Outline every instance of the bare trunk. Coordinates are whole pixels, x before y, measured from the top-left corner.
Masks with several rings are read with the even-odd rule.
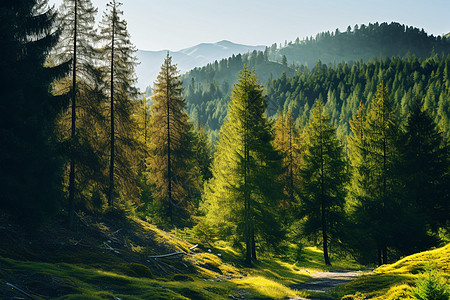
[[[109,181],[110,179],[109,194],[109,206],[112,207],[114,203],[114,174],[115,152],[115,130],[114,107],[114,53],[115,31],[115,13],[116,15],[115,7],[113,7],[112,33],[112,38],[111,43],[112,41],[111,52],[111,71],[110,69],[111,74],[110,91],[111,92],[110,97],[111,130],[111,134],[110,139],[111,139],[110,152],[110,176]]]
[[[166,75],[167,77],[167,86],[166,90],[167,104],[167,139],[168,149],[167,153],[168,165],[168,215],[170,223],[172,223],[172,213],[173,215],[172,208],[172,188],[171,155],[171,146],[170,123],[170,87],[169,68],[167,67]]]
[[[76,84],[76,76],[77,54],[77,32],[78,4],[77,0],[75,0],[74,15],[74,31],[73,54],[73,63],[72,86],[72,104],[71,111],[72,115],[71,124],[71,144],[72,144],[70,156],[69,190],[69,203],[68,207],[69,227],[72,228],[73,226],[74,215],[75,181],[75,165],[74,150],[76,135]]]

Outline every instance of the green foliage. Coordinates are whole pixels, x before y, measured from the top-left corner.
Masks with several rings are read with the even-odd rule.
[[[201,175],[200,170],[193,152],[195,146],[191,123],[185,109],[185,100],[182,96],[183,88],[180,81],[176,65],[172,65],[172,59],[168,53],[154,87],[153,103],[151,110],[149,134],[149,156],[147,160],[147,171],[146,176],[150,185],[154,187],[154,206],[157,215],[166,225],[186,225],[190,217],[197,209],[200,196]]]
[[[426,272],[421,274],[418,278],[416,282],[416,287],[412,291],[413,298],[417,300],[448,300],[450,297],[450,291],[449,286],[446,279],[435,269],[431,269]]]
[[[280,166],[281,158],[272,146],[271,127],[265,116],[265,103],[262,94],[262,88],[257,82],[256,76],[244,67],[232,92],[232,101],[227,119],[220,132],[220,139],[216,147],[212,171],[214,175],[205,186],[205,204],[207,212],[206,222],[222,231],[231,230],[237,232],[235,237],[240,242],[245,243],[247,264],[252,259],[256,259],[256,240],[275,246],[283,237],[275,208],[279,205],[280,187],[278,180],[281,170]]]
[[[284,117],[282,109],[274,126],[274,147],[282,154],[282,172],[280,180],[283,185],[283,198],[280,205],[284,225],[289,225],[292,221],[294,217],[294,212],[299,201],[299,195],[301,182],[299,177],[301,149],[301,145],[298,130],[295,126],[291,111],[288,111],[286,118]]]
[[[405,198],[409,198],[410,202],[414,202],[420,212],[417,212],[416,222],[422,221],[430,225],[435,232],[439,226],[445,227],[446,222],[450,213],[450,208],[447,203],[450,201],[449,196],[448,174],[449,166],[448,145],[445,144],[445,140],[442,133],[438,128],[431,115],[430,109],[424,110],[422,101],[416,101],[413,105],[409,113],[406,121],[402,144],[402,173],[405,184]]]
[[[266,82],[270,79],[280,77],[283,73],[292,76],[295,70],[286,67],[279,63],[269,61],[262,56],[262,52],[255,51],[251,53],[234,55],[228,59],[224,59],[217,63],[212,63],[202,68],[196,68],[181,76],[184,83],[187,105],[187,110],[191,116],[198,122],[198,125],[203,126],[212,133],[215,141],[218,136],[218,132],[226,117],[228,110],[228,103],[231,98],[231,87],[236,82],[239,73],[245,64],[250,69],[255,71],[261,82]],[[269,108],[275,113],[277,109],[271,106]]]
[[[138,64],[135,56],[136,50],[130,40],[126,22],[123,18],[123,11],[118,7],[122,4],[114,0],[108,6],[99,25],[99,36],[101,67],[104,75],[102,79],[106,83],[101,92],[109,94],[109,100],[105,108],[108,108],[110,124],[108,128],[109,156],[109,180],[108,201],[110,206],[114,205],[114,198],[124,201],[124,199],[137,201],[138,191],[135,187],[137,183],[137,175],[133,171],[138,157],[143,155],[139,152],[142,147],[137,140],[137,124],[132,115],[135,111],[135,105],[132,101],[137,99],[138,90],[134,86],[136,79],[134,67]]]
[[[344,218],[344,206],[346,193],[345,186],[348,180],[348,175],[346,167],[346,163],[342,146],[336,137],[335,128],[331,125],[329,116],[325,113],[323,103],[319,101],[316,105],[312,112],[312,116],[304,134],[305,144],[305,150],[303,156],[303,164],[301,168],[302,186],[301,217],[305,217],[304,224],[304,230],[305,234],[318,236],[320,232],[322,235],[321,239],[323,246],[325,263],[329,266],[328,246],[329,240],[334,240],[338,236],[340,227]]]
[[[338,129],[339,135],[349,133],[348,122],[356,111],[361,100],[368,107],[377,86],[383,79],[396,103],[406,109],[413,96],[420,93],[428,96],[435,120],[448,128],[449,124],[448,105],[448,89],[441,84],[441,80],[448,81],[449,75],[445,75],[445,64],[435,65],[440,60],[434,54],[444,55],[441,59],[450,53],[450,40],[428,35],[419,29],[395,23],[377,23],[359,26],[352,31],[331,33],[319,33],[315,39],[309,39],[278,49],[276,44],[265,49],[262,61],[256,59],[260,53],[252,53],[234,56],[191,71],[183,76],[186,88],[187,110],[191,115],[196,114],[199,124],[214,132],[214,138],[227,113],[230,87],[234,82],[237,74],[244,64],[255,70],[262,83],[267,83],[269,116],[276,114],[281,108],[285,112],[292,109],[294,120],[308,113],[316,99],[322,99],[325,104],[330,100],[334,99],[329,111],[333,123]],[[295,65],[286,69],[281,63],[283,55]],[[300,122],[303,126],[307,123],[308,118],[303,117]],[[434,81],[433,88],[429,86]],[[437,109],[437,102],[441,108]]]
[[[55,64],[50,67],[44,67],[47,55],[59,38],[59,32],[54,30],[56,13],[47,6],[47,1],[2,1],[0,5],[0,17],[2,21],[0,32],[2,46],[0,48],[0,163],[0,209],[7,209],[22,223],[35,223],[58,209],[62,198],[61,188],[63,160],[55,134],[58,113],[66,107],[65,99],[51,95],[49,89],[52,81],[65,75],[70,66],[66,64]]]

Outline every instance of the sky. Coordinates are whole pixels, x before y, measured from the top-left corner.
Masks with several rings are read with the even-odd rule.
[[[395,22],[423,29],[429,34],[442,35],[450,32],[450,0],[225,0],[122,0],[124,14],[133,43],[141,50],[166,50],[176,51],[202,43],[212,43],[224,40],[247,45],[268,45],[296,40],[297,36],[301,39],[326,31],[333,31],[337,28],[344,31],[350,26],[379,22]],[[92,0],[94,6],[98,8],[100,17],[109,0]],[[59,5],[63,0],[49,0],[49,3]]]

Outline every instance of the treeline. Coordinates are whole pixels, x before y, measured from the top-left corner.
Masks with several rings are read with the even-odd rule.
[[[367,62],[358,61],[351,64],[325,65],[319,60],[311,70],[305,66],[300,66],[292,77],[282,74],[279,78],[270,80],[266,85],[266,90],[268,105],[268,115],[272,116],[277,114],[280,109],[286,112],[290,109],[298,125],[305,125],[308,120],[310,111],[316,99],[321,99],[330,115],[333,123],[338,129],[338,135],[343,136],[350,132],[349,121],[356,112],[361,101],[366,105],[372,101],[377,85],[382,82],[386,85],[398,111],[402,117],[406,116],[408,106],[417,98],[425,99],[426,108],[430,110],[433,118],[443,131],[448,132],[449,125],[450,109],[447,99],[449,94],[449,72],[450,56],[443,57],[436,54],[428,58],[423,59],[412,56],[404,58],[397,57],[371,60]],[[193,78],[185,91],[188,103],[187,108],[192,118],[201,125],[211,130],[217,130],[223,122],[227,112],[228,95],[223,91],[229,84],[220,86],[217,81],[210,83],[208,87],[204,87]]]
[[[334,126],[338,127],[339,135],[345,135],[349,133],[349,122],[356,112],[361,101],[367,106],[372,102],[378,84],[382,83],[387,87],[395,107],[402,118],[406,117],[409,108],[416,98],[424,99],[425,108],[429,110],[435,122],[439,125],[441,130],[448,132],[450,112],[449,102],[450,90],[450,56],[442,57],[435,55],[426,59],[422,59],[414,57],[402,58],[397,57],[380,60],[376,59],[368,62],[356,62],[352,65],[344,64],[339,64],[335,67],[325,65],[318,61],[312,70],[302,67],[297,70],[296,75],[290,78],[284,76],[269,83],[267,88],[268,102],[273,105],[285,111],[291,110],[299,125],[305,125],[309,117],[309,112],[316,99],[321,99],[330,115]]]
[[[300,246],[306,240],[322,245],[326,264],[331,264],[330,253],[349,253],[360,262],[384,264],[393,259],[437,245],[449,226],[449,170],[448,140],[434,121],[424,99],[416,97],[406,108],[406,118],[402,118],[384,83],[377,84],[373,98],[367,108],[361,101],[350,122],[351,130],[345,137],[348,143],[338,137],[336,128],[321,99],[316,101],[305,124],[295,124],[291,110],[285,114],[281,110],[274,125],[269,121],[265,112],[267,108],[262,88],[254,74],[245,67],[232,91],[232,100],[228,114],[221,129],[212,166],[212,178],[206,182],[201,211],[204,215],[193,229],[194,234],[205,243],[226,239],[242,252],[248,265],[257,259],[259,252],[268,251],[281,253],[290,242]]]
[[[340,32],[338,28],[333,32],[325,32],[319,33],[314,37],[308,37],[302,40],[298,38],[293,42],[286,42],[284,46],[275,44],[270,47],[268,55],[270,60],[281,61],[284,55],[290,64],[305,65],[311,67],[319,60],[326,64],[331,63],[349,62],[362,60],[366,61],[375,57],[381,58],[388,57],[414,55],[424,59],[430,56],[433,51],[438,54],[448,54],[450,50],[450,41],[444,37],[429,35],[422,29],[417,28],[394,22],[388,23],[377,23],[362,24],[361,26],[355,25],[352,29],[349,25],[345,32]]]

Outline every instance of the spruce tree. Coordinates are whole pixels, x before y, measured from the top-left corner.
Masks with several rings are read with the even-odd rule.
[[[192,151],[193,143],[192,127],[185,109],[186,104],[182,94],[183,90],[176,65],[172,64],[172,58],[168,52],[160,72],[154,85],[151,110],[149,135],[150,141],[150,155],[148,159],[147,173],[149,182],[155,187],[156,210],[163,223],[171,225],[181,225],[186,223],[195,210],[199,196],[199,170],[194,160]]]
[[[121,186],[123,191],[126,180],[131,180],[134,176],[131,172],[132,164],[131,157],[131,153],[136,151],[138,147],[133,136],[137,130],[137,125],[135,121],[132,117],[132,113],[135,108],[132,101],[136,99],[138,91],[133,85],[136,81],[134,69],[136,64],[135,49],[130,40],[126,22],[123,18],[123,11],[119,9],[122,3],[114,0],[107,4],[107,8],[100,23],[100,35],[99,35],[101,47],[100,51],[105,73],[105,78],[108,82],[106,90],[109,92],[110,130],[109,182],[108,199],[109,206],[113,206],[114,202],[115,188],[115,176],[122,182]],[[115,167],[118,163],[119,168]]]
[[[263,95],[263,87],[257,83],[257,77],[244,66],[232,91],[232,101],[229,107],[228,116],[220,131],[219,141],[216,147],[212,171],[214,175],[205,186],[205,199],[207,211],[207,221],[220,232],[234,232],[231,237],[237,242],[245,244],[245,262],[248,264],[257,259],[257,243],[276,245],[283,237],[277,212],[282,191],[279,179],[281,172],[281,156],[273,147],[273,138],[271,132],[271,126],[265,115],[266,104]]]
[[[323,103],[318,101],[312,111],[312,115],[304,134],[305,148],[303,155],[303,165],[301,168],[301,173],[303,188],[303,194],[301,206],[301,212],[303,217],[305,217],[305,233],[311,236],[320,232],[323,248],[325,264],[330,265],[328,245],[331,239],[337,236],[344,217],[344,208],[346,192],[345,188],[348,178],[346,163],[343,148],[336,136],[336,130],[330,123],[330,117],[325,113]]]
[[[55,136],[55,126],[58,113],[64,106],[64,101],[59,97],[53,97],[49,92],[50,85],[53,80],[64,75],[68,70],[69,64],[49,67],[44,66],[48,53],[58,40],[59,31],[55,31],[55,11],[49,8],[46,1],[33,0],[23,1],[0,1],[0,42],[0,132],[0,208],[9,210],[23,223],[39,220],[47,213],[56,211],[61,201],[61,184],[62,162]]]
[[[393,236],[393,231],[400,208],[399,197],[400,189],[398,177],[396,173],[396,167],[399,156],[398,142],[400,135],[398,121],[394,105],[389,95],[386,87],[381,82],[378,86],[372,103],[367,114],[367,119],[364,129],[366,148],[364,167],[364,173],[357,174],[363,179],[359,179],[360,198],[357,208],[357,213],[363,226],[368,229],[367,235],[371,237],[377,247],[378,263],[379,265],[387,263],[387,252],[389,244],[392,244]],[[354,132],[355,136],[359,133]]]
[[[64,0],[60,8],[58,16],[58,25],[61,30],[61,38],[53,50],[50,60],[53,63],[58,63],[72,61],[72,72],[70,80],[64,87],[57,86],[57,94],[63,93],[65,89],[69,88],[71,100],[70,126],[69,167],[69,201],[68,206],[69,222],[69,226],[72,226],[75,207],[75,195],[81,192],[76,190],[76,163],[80,161],[80,156],[84,156],[82,148],[92,148],[87,143],[83,143],[77,127],[77,119],[81,112],[76,113],[81,107],[92,109],[89,105],[80,105],[79,100],[83,97],[88,101],[93,99],[87,99],[94,93],[98,94],[94,86],[98,81],[100,76],[95,68],[94,64],[97,54],[93,45],[96,38],[94,26],[97,9],[94,8],[90,0]]]
[[[438,132],[438,127],[430,114],[429,110],[425,110],[422,105],[422,101],[417,99],[414,103],[408,115],[402,141],[402,167],[401,174],[404,181],[405,191],[404,195],[405,201],[410,202],[410,206],[417,209],[420,214],[419,218],[425,221],[435,233],[440,226],[444,226],[450,219],[449,197],[448,172],[449,168],[448,151],[448,147],[445,142],[442,132]]]

